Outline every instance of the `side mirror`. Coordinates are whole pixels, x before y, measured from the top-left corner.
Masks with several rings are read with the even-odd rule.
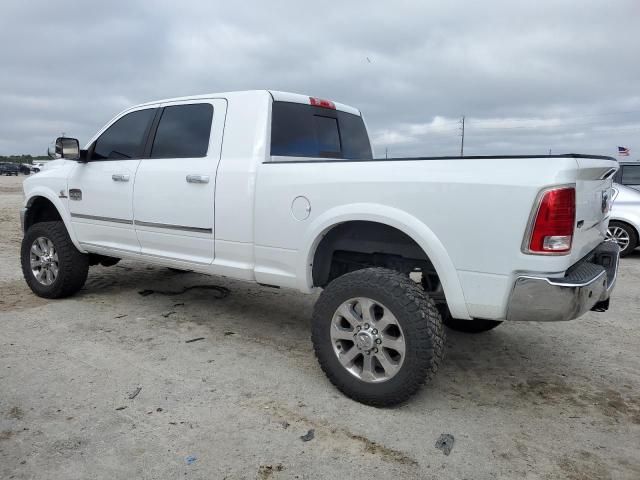
[[[74,138],[60,137],[55,140],[55,145],[51,145],[48,150],[48,156],[53,159],[67,159],[77,161],[81,159],[79,141]]]

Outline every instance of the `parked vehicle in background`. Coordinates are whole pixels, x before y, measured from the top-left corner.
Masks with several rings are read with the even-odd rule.
[[[635,189],[640,191],[640,161],[636,162],[619,162],[620,168],[614,178],[614,183]]]
[[[19,174],[19,168],[18,164],[13,163],[9,162],[3,162],[1,163],[0,164],[0,175],[12,176],[13,175],[18,176]]]
[[[630,187],[618,184],[614,184],[613,189],[613,203],[608,230],[607,238],[616,242],[620,248],[620,255],[625,256],[629,255],[638,247],[640,234],[640,191]]]
[[[58,158],[39,174],[25,180],[21,260],[24,278],[35,294],[51,299],[72,295],[84,285],[90,264],[114,265],[120,257],[312,293],[322,289],[312,318],[312,340],[318,361],[332,383],[350,397],[370,405],[387,406],[404,401],[436,372],[444,354],[444,326],[474,334],[495,328],[504,321],[555,321],[575,319],[590,310],[606,311],[616,278],[619,246],[605,240],[610,209],[612,178],[619,166],[613,158],[592,155],[374,158],[363,118],[356,108],[309,96],[273,91],[253,91],[215,94],[157,101],[132,107],[115,117],[80,150],[78,139],[58,138],[52,155]]]
[[[31,174],[32,170],[32,166],[28,164],[22,163],[20,164],[19,165],[19,172],[25,175],[27,175]]]

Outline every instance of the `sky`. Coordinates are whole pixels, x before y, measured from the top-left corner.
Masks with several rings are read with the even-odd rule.
[[[480,2],[458,1],[277,1],[137,1],[1,0],[0,5],[0,155],[19,154],[40,155],[62,131],[84,143],[119,111],[138,103],[169,97],[249,89],[271,89],[301,93],[345,103],[359,108],[364,115],[377,156],[459,155],[460,151],[460,119],[465,116],[465,155],[567,153],[571,152],[616,155],[617,146],[629,147],[632,159],[640,158],[640,1],[636,0],[540,0],[533,2],[486,0]]]

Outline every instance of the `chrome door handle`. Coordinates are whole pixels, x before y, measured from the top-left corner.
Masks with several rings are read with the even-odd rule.
[[[129,180],[129,175],[127,174],[113,174],[112,176],[112,180],[115,181],[124,182],[128,182]]]
[[[207,184],[209,181],[210,177],[205,175],[187,175],[185,180],[189,183]]]

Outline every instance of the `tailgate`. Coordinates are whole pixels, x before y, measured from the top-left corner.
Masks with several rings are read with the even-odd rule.
[[[613,159],[609,159],[593,157],[579,157],[575,159],[578,164],[578,169],[576,183],[576,225],[571,256],[573,261],[577,261],[584,257],[605,239],[612,198],[612,178],[618,167],[618,162]]]

